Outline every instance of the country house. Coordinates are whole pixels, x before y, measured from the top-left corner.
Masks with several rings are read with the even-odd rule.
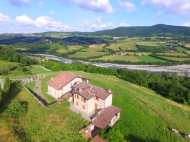
[[[67,99],[70,103],[70,108],[77,113],[81,114],[84,118],[92,122],[92,123],[89,128],[90,132],[97,128],[103,129],[104,128],[110,127],[112,126],[119,120],[120,116],[121,109],[115,106],[112,106],[112,99],[113,93],[110,88],[107,90],[94,85],[88,83],[90,79],[71,73],[67,73],[63,72],[53,78],[46,83],[48,86],[48,91],[47,93],[58,100],[61,98],[63,98]]]

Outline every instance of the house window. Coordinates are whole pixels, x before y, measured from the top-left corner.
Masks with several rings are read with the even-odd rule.
[[[77,95],[77,99],[79,99],[79,95]]]
[[[84,99],[84,103],[86,103],[86,99]]]
[[[78,106],[78,102],[76,102],[76,106]]]
[[[82,109],[85,110],[85,106],[83,104]]]
[[[74,98],[76,98],[76,94],[74,94]]]

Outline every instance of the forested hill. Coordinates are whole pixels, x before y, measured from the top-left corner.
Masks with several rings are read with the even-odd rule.
[[[119,36],[127,36],[131,37],[136,36],[151,36],[156,34],[161,36],[165,34],[171,33],[172,34],[178,34],[188,36],[190,36],[190,27],[177,26],[173,26],[161,24],[157,24],[159,25],[149,26],[140,26],[124,27],[120,27],[113,29],[100,31],[89,33],[83,33],[86,35],[95,35],[99,36],[102,35]]]

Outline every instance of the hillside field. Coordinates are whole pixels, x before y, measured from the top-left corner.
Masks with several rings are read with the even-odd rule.
[[[167,127],[171,127],[176,129],[182,132],[190,133],[190,125],[189,121],[190,115],[190,107],[179,104],[172,101],[168,99],[164,98],[152,91],[143,87],[136,85],[115,77],[106,75],[95,74],[80,72],[73,72],[76,74],[84,76],[90,79],[90,83],[101,87],[107,89],[111,88],[114,93],[113,98],[113,105],[122,108],[121,118],[114,127],[119,129],[125,136],[128,139],[132,142],[135,141],[141,142],[150,141],[158,141],[167,142],[174,141],[179,142],[177,141],[183,142],[188,141],[170,132]],[[42,108],[40,104],[38,104],[34,98],[23,89],[15,93],[14,89],[17,88],[15,82],[12,87],[11,97],[0,107],[0,122],[0,126],[1,136],[0,141],[10,136],[12,139],[12,141],[16,141],[14,137],[15,135],[13,129],[14,125],[13,121],[4,119],[5,111],[6,107],[12,102],[18,100],[23,100],[28,102],[28,111],[27,115],[19,119],[20,122],[19,127],[23,129],[27,136],[33,141],[78,141],[82,142],[86,140],[78,134],[79,129],[90,122],[85,121],[81,116],[69,110],[67,101],[64,101],[60,104],[55,104],[50,106],[46,108]],[[43,80],[47,80],[60,72],[49,72],[45,71],[42,74],[46,76]],[[47,88],[47,87],[43,82],[42,87]]]
[[[130,50],[135,50],[139,49],[135,46],[134,41],[127,39],[123,40],[117,40],[117,42],[113,43],[111,43],[111,45],[105,48],[111,49],[116,51],[120,51],[119,50],[120,47],[123,51]]]

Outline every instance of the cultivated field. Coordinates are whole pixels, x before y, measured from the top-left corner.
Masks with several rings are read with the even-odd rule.
[[[137,56],[128,56],[114,55],[110,55],[108,56],[104,56],[100,58],[97,59],[108,61],[112,61],[116,60],[125,61],[137,62],[141,62],[142,61],[138,59]]]
[[[105,48],[108,48],[116,51],[120,51],[119,50],[120,47],[123,51],[130,50],[137,50],[137,48],[132,40],[117,40],[117,42],[115,43],[113,43],[109,46]]]
[[[190,60],[190,58],[182,58],[172,57],[160,56],[160,57],[170,60],[177,61],[181,61]]]
[[[143,62],[167,62],[167,61],[159,59],[149,56],[137,56],[137,58]]]
[[[106,45],[104,44],[93,44],[89,46],[90,47],[83,50],[89,52],[96,51],[102,51],[104,46]]]
[[[178,46],[177,48],[176,46],[177,51],[183,52],[187,52],[190,51],[186,49]]]
[[[159,46],[159,43],[155,42],[136,42],[137,45],[150,46]]]
[[[186,44],[185,47],[190,48],[190,44]]]
[[[93,52],[78,52],[74,54],[70,55],[69,56],[69,57],[76,58],[86,58],[98,56],[106,55],[108,53],[104,52],[95,52],[91,51]]]
[[[182,53],[177,53],[173,52],[175,53],[158,53],[156,54],[160,55],[164,56],[162,55],[167,56],[184,56],[185,57],[189,55]]]

